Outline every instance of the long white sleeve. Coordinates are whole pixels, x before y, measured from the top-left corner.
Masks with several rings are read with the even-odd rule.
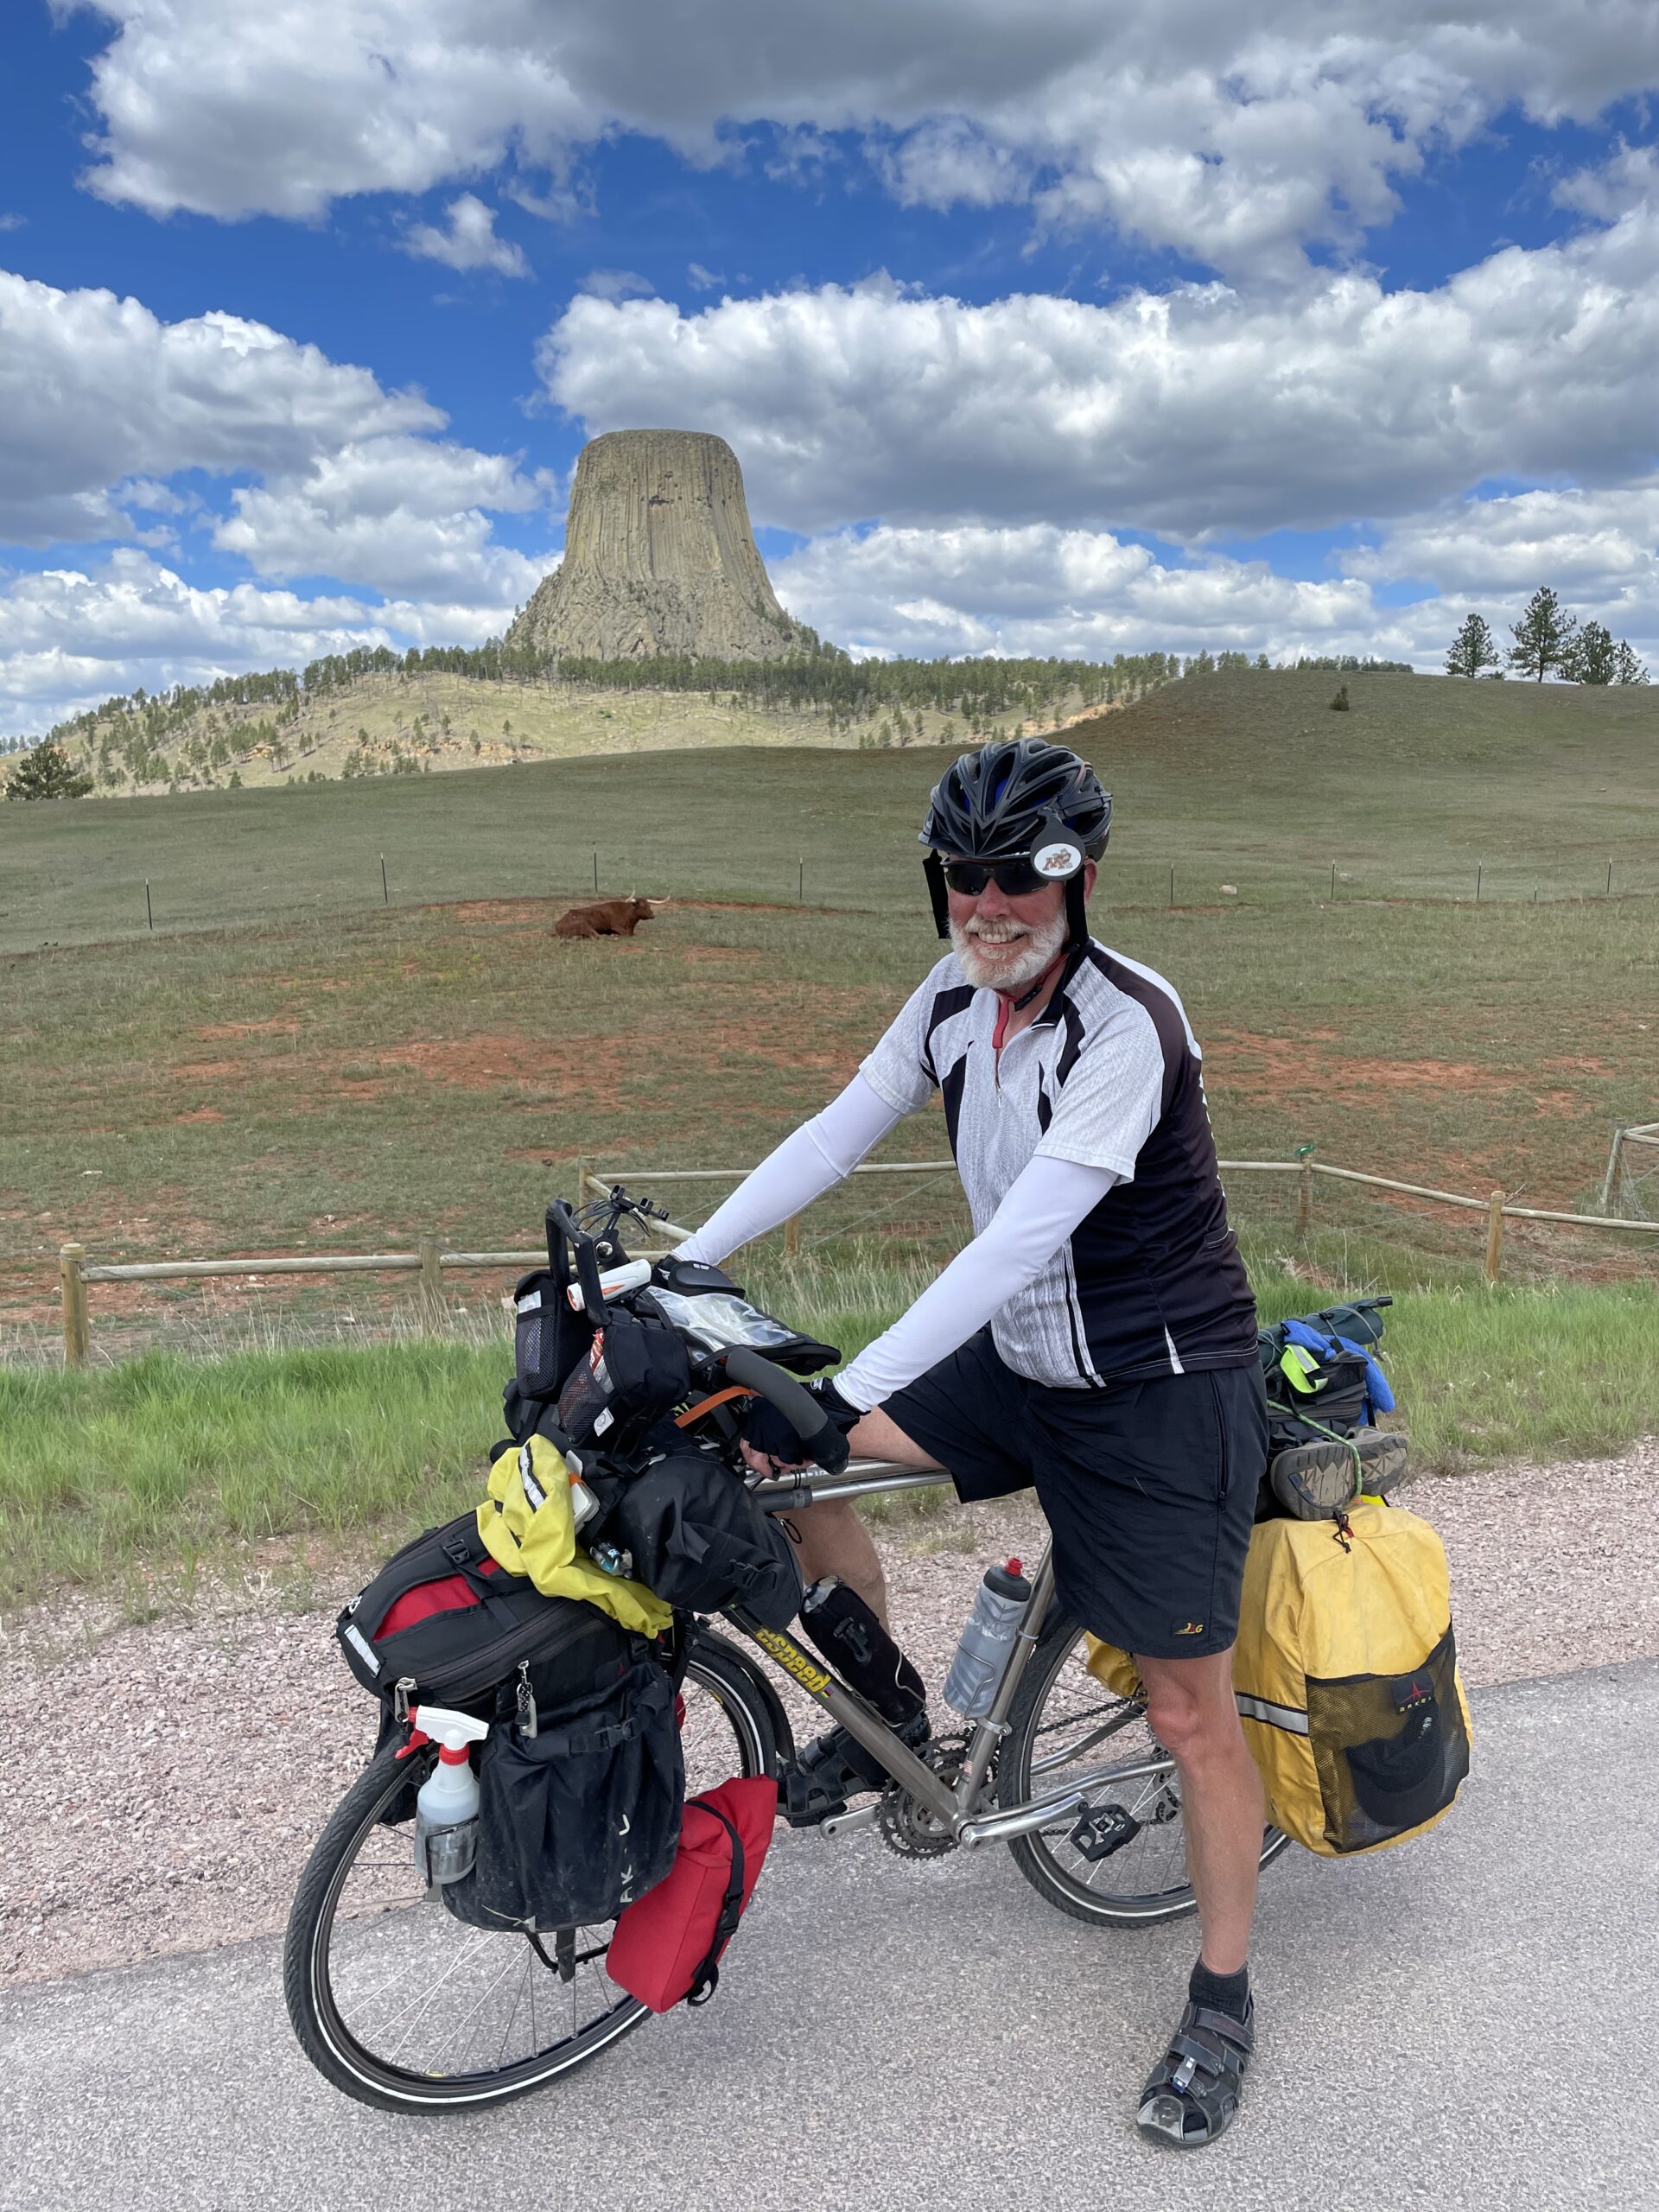
[[[868,1149],[904,1116],[860,1074],[820,1113],[778,1146],[677,1250],[677,1257],[717,1265],[735,1249],[781,1224],[847,1176]]]
[[[1033,1159],[1007,1190],[994,1217],[896,1322],[835,1377],[836,1389],[848,1402],[867,1412],[944,1358],[984,1325],[1009,1299],[1032,1283],[1081,1223],[1121,1178],[1109,1169],[1039,1155]]]

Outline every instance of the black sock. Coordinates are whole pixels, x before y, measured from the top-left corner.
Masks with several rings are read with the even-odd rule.
[[[1192,1970],[1189,1982],[1189,1998],[1193,2004],[1228,2014],[1242,2022],[1245,2018],[1249,1999],[1249,1974],[1248,1965],[1230,1974],[1219,1974],[1206,1967],[1201,1958]]]

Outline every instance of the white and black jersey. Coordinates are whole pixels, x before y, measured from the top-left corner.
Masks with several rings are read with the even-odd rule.
[[[1003,1002],[994,990],[972,988],[952,953],[939,962],[861,1067],[865,1082],[899,1114],[917,1111],[938,1089],[976,1234],[984,1232],[1010,1187],[1034,1157],[1046,1157],[1107,1170],[1118,1179],[1034,1280],[1001,1306],[991,1325],[997,1353],[1019,1376],[1054,1388],[1086,1389],[1184,1371],[1248,1365],[1257,1358],[1255,1305],[1226,1211],[1202,1085],[1199,1050],[1174,989],[1155,973],[1092,940],[1070,960],[1060,985],[1035,1023],[1001,1041]]]

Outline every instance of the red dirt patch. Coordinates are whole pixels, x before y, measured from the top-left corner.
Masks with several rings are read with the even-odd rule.
[[[1510,1096],[1524,1084],[1519,1072],[1456,1060],[1389,1058],[1350,1056],[1324,1049],[1336,1040],[1329,1032],[1309,1033],[1299,1039],[1216,1032],[1205,1054],[1215,1079],[1247,1100],[1271,1100],[1292,1090],[1351,1103],[1378,1093],[1433,1091]],[[1554,1089],[1530,1094],[1537,1112],[1569,1117],[1583,1111],[1583,1102],[1566,1089]],[[1554,1061],[1550,1066],[1590,1067],[1588,1063]]]
[[[203,1106],[179,1114],[174,1117],[175,1124],[206,1123],[222,1122],[226,1117],[220,1109],[207,1106]]]
[[[232,1060],[185,1064],[172,1071],[175,1079],[181,1082],[218,1080],[243,1077],[248,1072],[242,1063]]]

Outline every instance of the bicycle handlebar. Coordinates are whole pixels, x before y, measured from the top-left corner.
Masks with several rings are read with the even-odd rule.
[[[734,1382],[766,1399],[782,1414],[801,1440],[804,1455],[830,1473],[838,1473],[847,1465],[850,1454],[848,1439],[801,1383],[750,1346],[738,1346],[728,1352],[723,1362],[725,1372]]]

